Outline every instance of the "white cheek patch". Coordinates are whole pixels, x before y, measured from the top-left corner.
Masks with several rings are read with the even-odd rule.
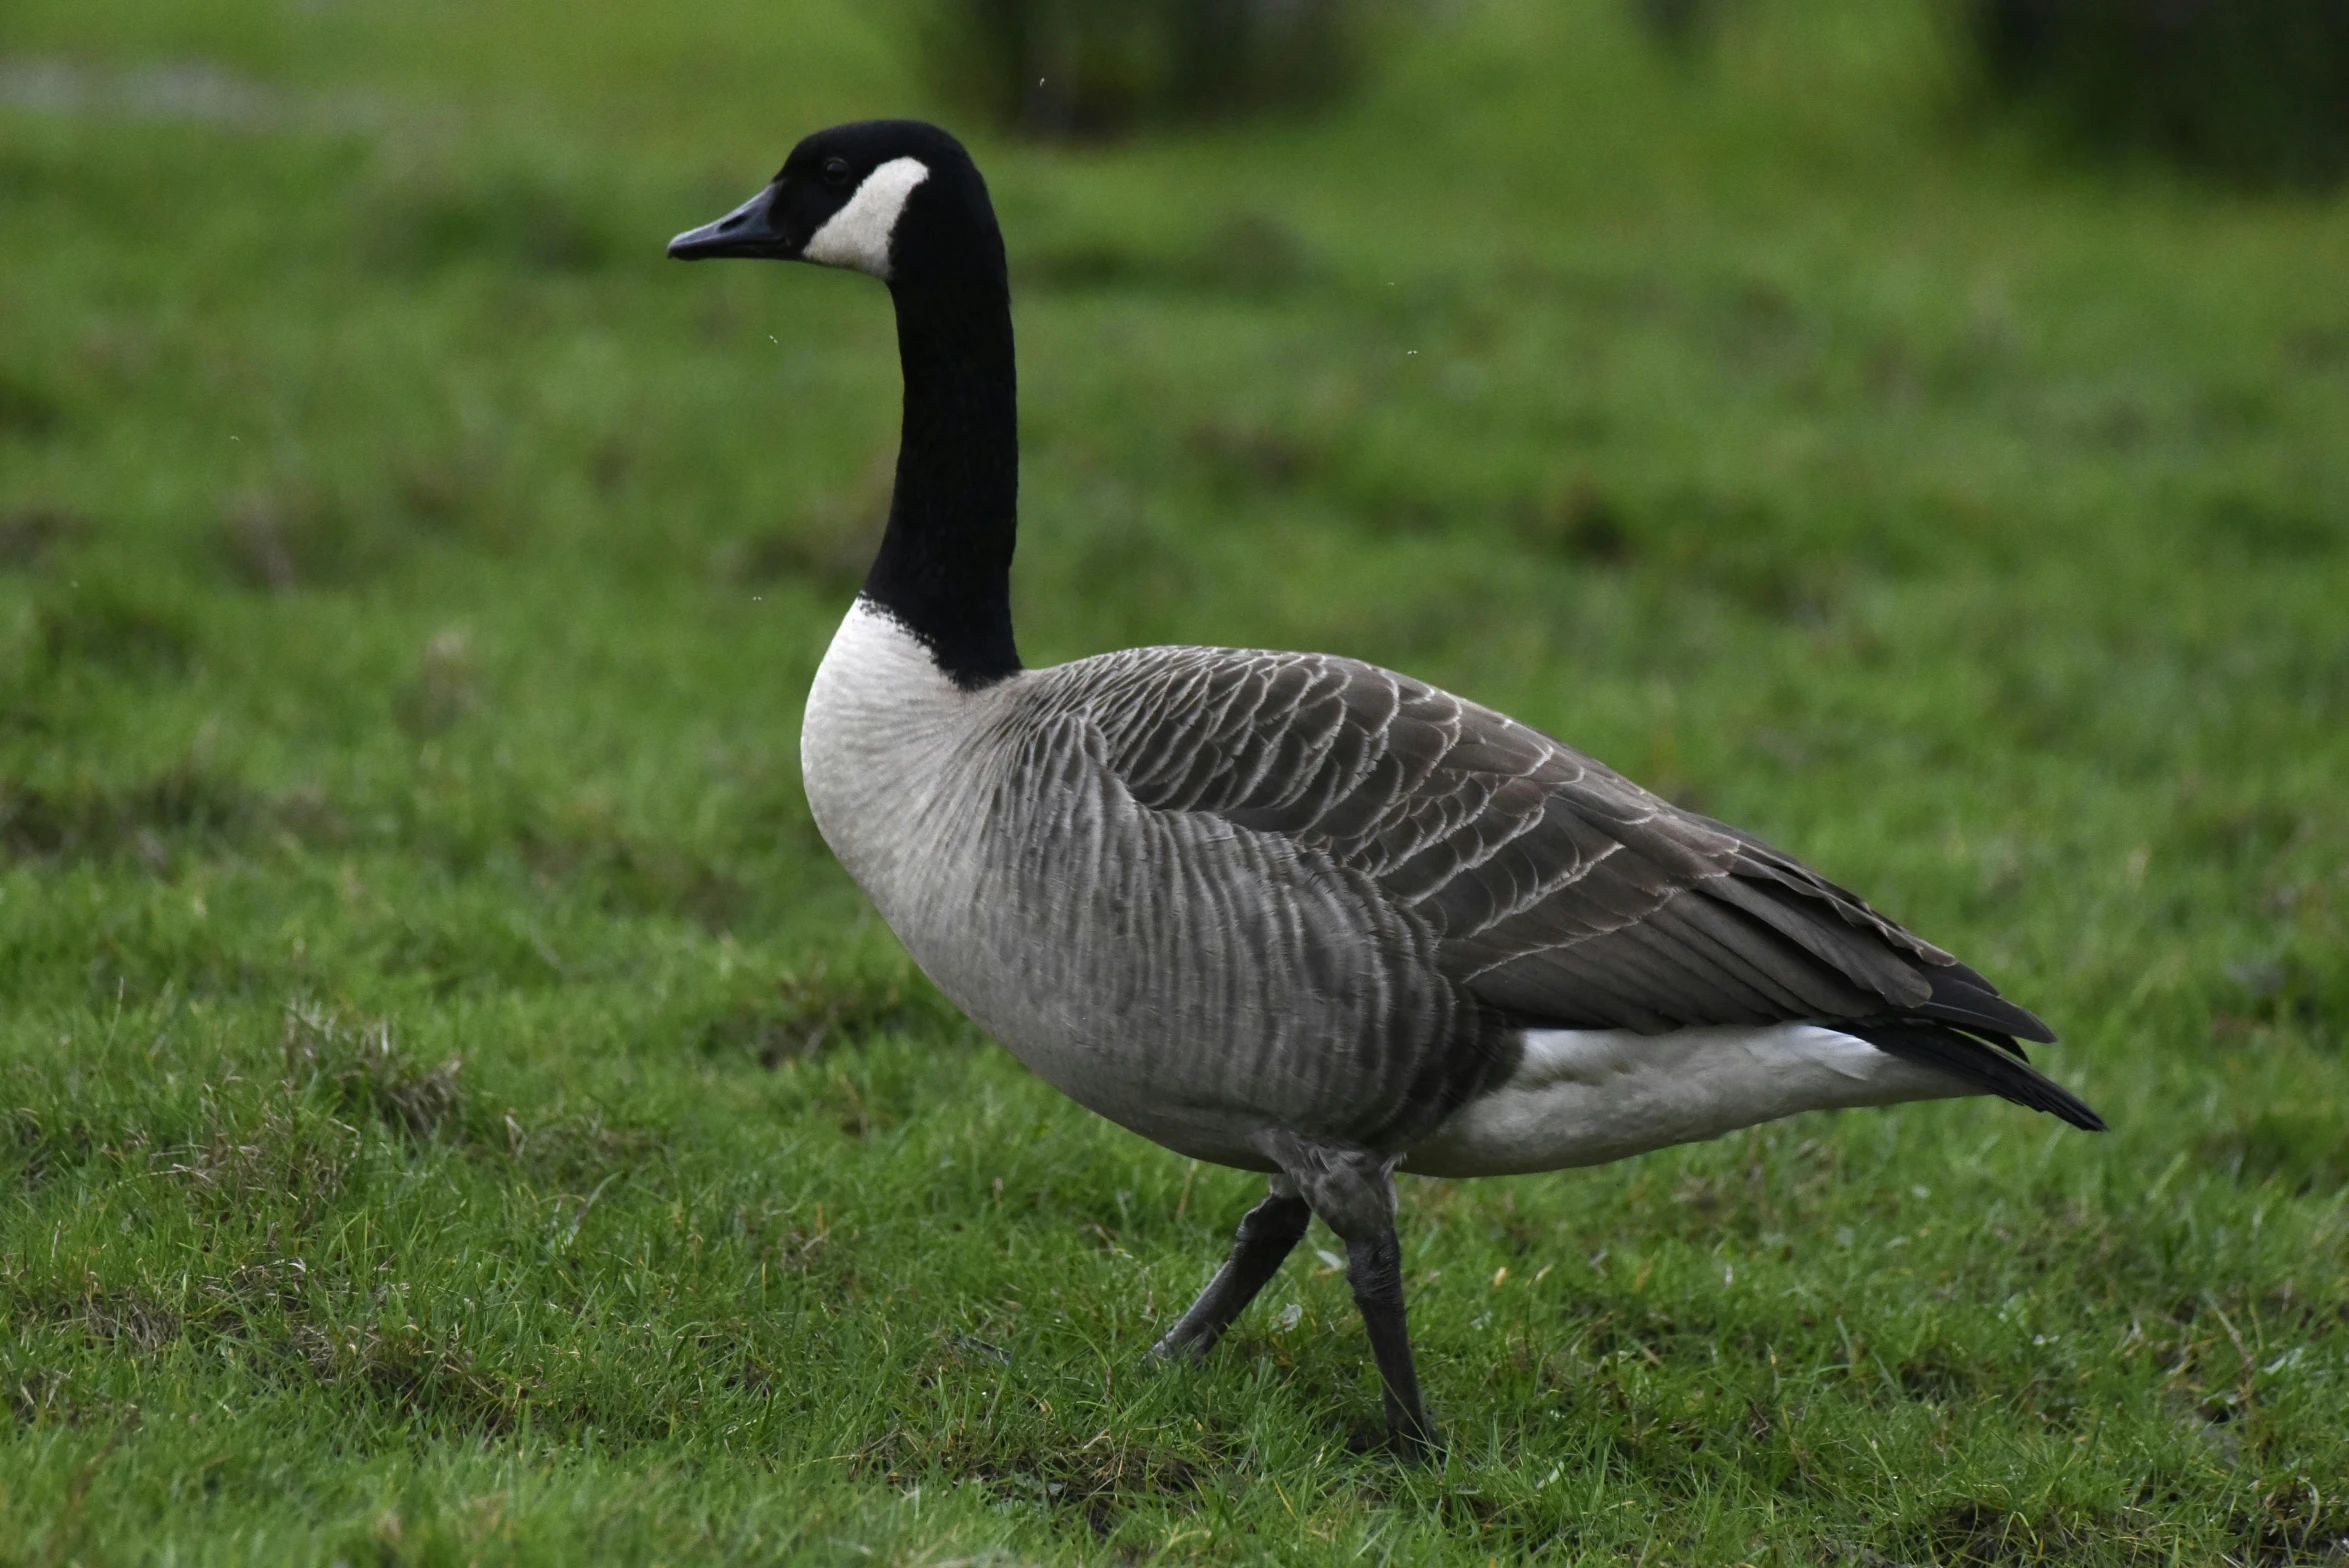
[[[877,167],[862,183],[848,202],[817,231],[802,250],[803,259],[821,264],[858,269],[886,281],[890,275],[890,241],[910,193],[927,178],[930,171],[924,163],[910,156],[896,158]]]

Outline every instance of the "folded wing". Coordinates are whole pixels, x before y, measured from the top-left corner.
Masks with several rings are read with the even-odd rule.
[[[1385,670],[1329,656],[1159,648],[1109,658],[1091,705],[1107,764],[1140,804],[1163,811],[1210,814],[1246,831],[1282,836],[1359,874],[1433,931],[1444,976],[1485,1006],[1527,1026],[1662,1031],[1691,1026],[1822,1022],[2085,1128],[2104,1125],[2088,1107],[2028,1066],[2017,1040],[2053,1040],[2044,1022],[2002,997],[1985,978],[1782,853],[1738,830],[1677,808],[1559,742],[1495,712]]]

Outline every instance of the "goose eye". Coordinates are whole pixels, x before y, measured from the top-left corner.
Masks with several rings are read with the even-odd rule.
[[[850,176],[850,168],[845,160],[836,157],[827,160],[823,166],[822,173],[827,183],[836,186],[846,185]]]

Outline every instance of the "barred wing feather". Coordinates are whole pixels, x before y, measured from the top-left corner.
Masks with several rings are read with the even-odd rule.
[[[2048,1027],[1962,963],[1872,910],[1865,902],[1748,834],[1674,806],[1569,747],[1504,715],[1386,670],[1333,656],[1165,647],[1083,661],[1086,708],[1106,765],[1139,805],[1161,812],[1208,815],[1250,832],[1276,835],[1370,881],[1385,899],[1432,932],[1442,977],[1483,1006],[1526,1026],[1662,1032],[1689,1026],[1824,1022],[2084,1126],[2101,1126],[2091,1110],[2023,1063],[2016,1039],[2052,1040]]]

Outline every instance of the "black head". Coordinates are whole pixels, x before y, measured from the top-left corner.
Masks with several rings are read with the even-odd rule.
[[[921,121],[861,121],[816,132],[799,143],[767,188],[722,219],[676,236],[666,248],[670,258],[687,260],[727,257],[797,260],[861,270],[890,282],[938,252],[952,252],[983,236],[985,251],[1000,256],[1000,242],[984,184],[964,147],[947,132]]]

